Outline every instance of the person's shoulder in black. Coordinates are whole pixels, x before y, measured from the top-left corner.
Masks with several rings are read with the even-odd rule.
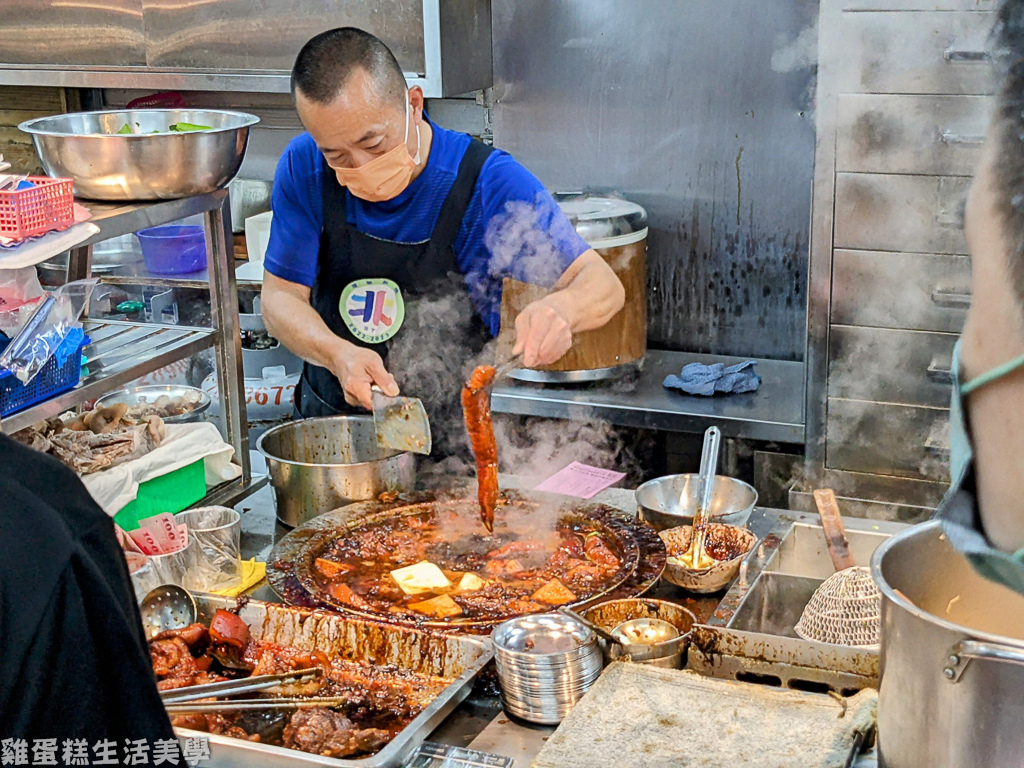
[[[31,739],[87,739],[91,748],[97,741],[113,740],[121,752],[126,739],[173,739],[173,731],[159,696],[125,559],[116,538],[112,521],[95,503],[77,476],[59,461],[0,436],[0,738]]]

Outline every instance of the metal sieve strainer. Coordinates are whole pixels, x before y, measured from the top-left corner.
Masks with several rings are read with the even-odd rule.
[[[877,648],[879,642],[881,595],[870,574],[869,569],[855,566],[846,537],[834,492],[830,490],[818,490],[814,495],[825,533],[830,555],[837,572],[824,581],[811,597],[794,629],[799,636],[807,640],[863,648]]]
[[[808,640],[850,646],[869,648],[878,646],[879,639],[881,595],[867,568],[855,567],[835,573],[821,584],[808,603],[794,629],[799,636]]]

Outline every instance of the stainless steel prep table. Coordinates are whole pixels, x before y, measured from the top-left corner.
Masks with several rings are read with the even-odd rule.
[[[756,372],[762,377],[762,384],[756,392],[708,397],[690,395],[663,387],[664,378],[669,374],[678,374],[683,366],[691,362],[731,365],[742,362],[746,358],[655,350],[649,350],[640,373],[620,380],[581,385],[539,385],[507,380],[495,386],[492,396],[492,411],[501,413],[583,421],[602,420],[621,426],[679,432],[702,432],[711,425],[718,426],[725,437],[796,444],[804,444],[804,364],[797,361],[757,360]]]
[[[514,720],[504,713],[497,698],[471,694],[440,727],[428,737],[428,741],[463,747],[513,758],[517,768],[526,768],[555,728],[533,725]],[[242,514],[242,557],[266,559],[274,542],[288,530],[276,522],[272,489],[267,485],[236,507]],[[657,597],[666,597],[690,609],[701,622],[708,622],[719,606],[722,595],[683,597],[685,593],[667,584],[661,584],[650,595]],[[747,526],[761,538],[795,521],[811,517],[802,513],[783,510],[756,508]],[[616,507],[629,514],[637,514],[633,491],[628,489],[611,488],[596,496],[593,501]],[[852,768],[874,768],[877,764],[873,752],[859,757]],[[265,584],[252,593],[253,598],[274,601],[279,600]],[[522,484],[517,478],[503,475],[500,480],[502,488],[521,488]],[[254,453],[253,465],[258,472],[263,458]]]

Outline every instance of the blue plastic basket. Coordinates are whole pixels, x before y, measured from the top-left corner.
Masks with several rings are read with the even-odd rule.
[[[62,365],[58,365],[56,353],[28,384],[22,384],[11,371],[0,371],[0,416],[6,416],[34,405],[73,388],[79,383],[82,365],[82,351],[89,339],[86,337],[80,341],[77,348],[67,357]]]

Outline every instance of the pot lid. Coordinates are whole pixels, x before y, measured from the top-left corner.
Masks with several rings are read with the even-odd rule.
[[[581,194],[555,194],[556,199],[560,207],[575,227],[577,233],[593,247],[608,247],[638,240],[646,235],[647,227],[647,213],[640,205],[621,198],[611,197],[590,196]]]

